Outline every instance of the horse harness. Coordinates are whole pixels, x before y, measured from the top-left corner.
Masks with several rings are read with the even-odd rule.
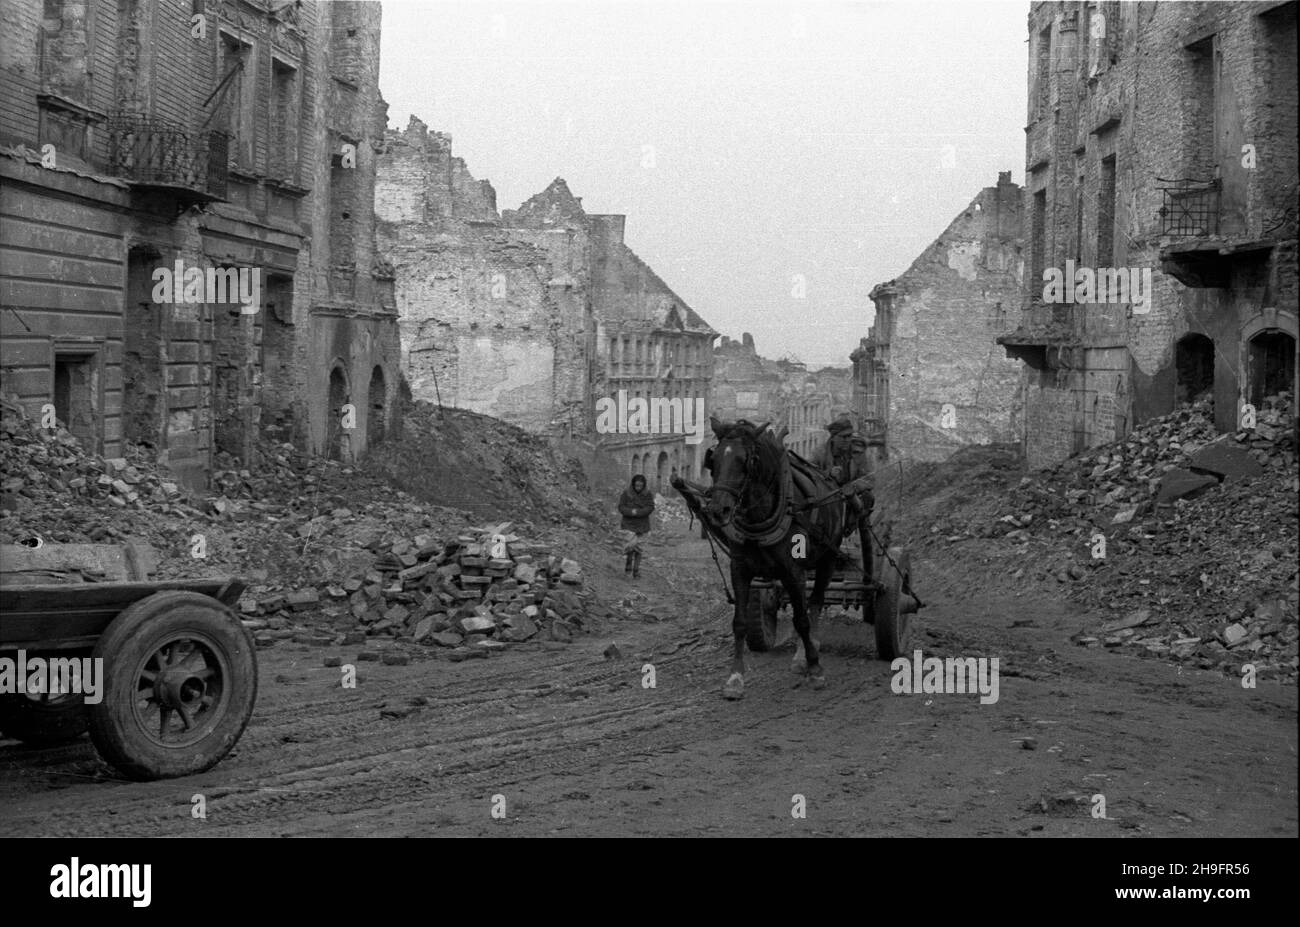
[[[777,503],[771,515],[759,523],[746,526],[734,519],[723,530],[729,529],[741,540],[764,546],[773,545],[785,537],[795,516],[826,506],[866,487],[867,478],[862,478],[835,489],[815,499],[796,504],[792,471],[785,449],[781,447],[780,473]],[[748,440],[746,444],[747,458],[744,476],[738,489],[714,483],[713,491],[726,493],[734,498],[738,509],[754,468],[749,463],[756,456],[758,440]],[[808,526],[824,546],[834,546],[827,534],[810,521]]]

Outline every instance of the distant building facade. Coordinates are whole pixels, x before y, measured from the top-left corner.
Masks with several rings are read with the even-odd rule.
[[[116,457],[127,439],[153,445],[182,483],[205,486],[216,450],[248,462],[256,435],[263,430],[317,451],[352,457],[384,433],[399,370],[391,284],[374,264],[370,225],[379,38],[379,5],[360,2],[273,4],[260,0],[45,0],[44,4],[5,4],[0,13],[0,189],[0,389],[13,393],[36,416],[48,409],[93,450]],[[245,299],[230,292],[242,282]]]
[[[771,422],[774,429],[787,428],[786,446],[806,457],[812,456],[828,438],[827,425],[838,415],[851,413],[852,385],[849,368],[826,367],[811,372],[804,363],[785,358],[774,360],[760,356],[750,333],[743,333],[740,340],[723,337],[714,350],[713,413],[723,420],[744,418],[755,422]]]
[[[1031,465],[1046,465],[1087,448],[1120,439],[1136,424],[1168,412],[1189,398],[1213,396],[1216,426],[1225,431],[1237,429],[1244,406],[1294,401],[1297,385],[1297,72],[1295,3],[1039,3],[1031,7],[1025,210],[1027,252],[1022,325],[1000,339],[1009,355],[1024,362],[1025,450]],[[1083,272],[1119,271],[1150,290],[1142,301],[1111,284],[1104,300],[1084,287]],[[1044,274],[1063,273],[1082,288],[1066,297],[1045,290]]]

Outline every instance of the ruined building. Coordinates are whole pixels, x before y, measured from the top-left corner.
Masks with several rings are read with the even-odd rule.
[[[379,34],[379,4],[229,0],[47,0],[42,4],[5,3],[0,14],[0,225],[0,390],[16,394],[37,418],[49,411],[95,451],[118,456],[124,439],[153,445],[182,482],[202,487],[218,449],[247,461],[260,429],[342,457],[359,453],[387,429],[396,386],[398,347],[390,277],[375,263],[371,227]]]
[[[1000,339],[1009,355],[1025,362],[1025,448],[1031,465],[1045,465],[1091,446],[1122,438],[1133,426],[1197,397],[1213,396],[1216,426],[1225,431],[1237,428],[1245,405],[1284,404],[1297,386],[1297,75],[1295,3],[1067,3],[1035,3],[1031,11],[1025,209],[1028,266],[1022,295],[1023,325]],[[1054,278],[1065,280],[1062,292],[1048,287]]]
[[[474,179],[463,160],[452,155],[452,140],[412,117],[407,129],[386,133],[376,191],[380,248],[395,270],[404,368],[414,397],[494,416],[536,433],[561,438],[591,438],[617,459],[624,472],[646,474],[652,487],[666,486],[671,470],[697,474],[704,446],[688,443],[680,432],[597,431],[600,401],[676,400],[676,407],[709,397],[714,331],[623,242],[625,216],[588,214],[561,178],[514,210],[499,211],[491,183]],[[680,430],[684,422],[664,420],[664,428]]]
[[[995,186],[985,188],[901,276],[871,289],[876,315],[868,336],[853,353],[854,404],[865,430],[885,444],[875,459],[943,460],[963,445],[1019,441],[1022,404],[1019,364],[1007,359],[995,339],[1013,329],[1019,321],[1024,267],[1021,238],[1021,189],[1002,171]]]
[[[787,427],[786,446],[806,457],[812,456],[828,438],[827,426],[838,414],[850,412],[852,385],[848,368],[827,367],[811,372],[804,363],[788,359],[771,360],[758,355],[752,336],[744,332],[739,341],[724,336],[714,349],[713,414],[724,420],[742,418],[757,422],[771,422],[774,428]]]

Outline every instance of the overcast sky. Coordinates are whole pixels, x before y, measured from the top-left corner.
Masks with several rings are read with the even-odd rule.
[[[1028,2],[997,0],[818,2],[613,2],[609,0],[534,0],[527,2],[384,0],[380,83],[393,127],[405,127],[411,114],[454,137],[453,150],[477,178],[493,182],[501,209],[514,207],[561,176],[588,212],[627,214],[626,242],[719,332],[735,337],[749,330],[765,357],[792,355],[810,364],[843,364],[872,321],[871,288],[901,272],[1002,169],[1023,183]],[[801,276],[807,296],[794,297]]]

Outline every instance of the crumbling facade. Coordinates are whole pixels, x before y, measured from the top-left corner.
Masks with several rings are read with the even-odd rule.
[[[651,422],[651,430],[623,429],[628,417],[615,415],[615,429],[602,429],[601,409],[612,402],[625,412],[632,401],[672,401],[676,410],[709,398],[713,330],[624,243],[624,216],[588,214],[561,178],[514,210],[498,211],[495,191],[487,180],[475,180],[462,159],[453,156],[451,137],[432,130],[413,117],[405,130],[387,132],[375,195],[380,247],[395,272],[404,368],[414,397],[492,415],[533,432],[560,438],[589,438],[614,457],[626,473],[645,473],[652,488],[666,487],[672,471],[697,474],[702,451],[684,435],[682,418]]]
[[[744,333],[739,341],[724,336],[714,350],[713,413],[723,420],[744,418],[756,422],[771,422],[774,428],[786,427],[785,445],[807,458],[815,454],[828,437],[827,426],[837,415],[850,413],[852,390],[850,371],[846,368],[827,367],[811,372],[804,363],[788,359],[773,360],[759,356],[750,333]]]
[[[35,417],[64,424],[95,451],[116,457],[126,439],[154,446],[182,483],[204,486],[216,450],[248,462],[259,430],[348,457],[383,433],[397,374],[397,338],[389,285],[375,270],[369,227],[374,161],[370,143],[377,108],[378,4],[356,2],[291,4],[236,0],[196,4],[186,0],[50,0],[3,6],[0,130],[0,238],[1,390],[16,394]]]
[[[996,186],[986,187],[900,277],[871,289],[876,317],[867,337],[852,354],[855,407],[864,430],[884,445],[875,458],[941,461],[963,445],[1018,441],[1021,427],[1020,366],[1008,359],[994,340],[1017,325],[1024,270],[1021,238],[1021,188],[1003,171]]]
[[[1034,4],[1031,11],[1025,206],[1026,261],[1023,325],[1000,339],[1008,354],[1024,362],[1025,450],[1031,465],[1046,465],[1086,448],[1120,439],[1133,427],[1195,397],[1213,396],[1216,427],[1227,432],[1241,426],[1249,407],[1293,404],[1297,383],[1297,156],[1296,3],[1199,3],[1154,4],[1068,2]],[[1113,279],[1107,293],[1088,291],[1103,271]],[[1047,287],[1054,273],[1066,278],[1063,293]],[[1131,282],[1125,293],[1112,270]]]
[[[475,181],[462,160],[451,155],[451,136],[433,131],[413,117],[407,130],[387,132],[376,194],[380,246],[395,270],[404,368],[414,397],[491,415],[541,434],[560,428],[588,431],[587,366],[594,336],[587,268],[588,234],[585,213],[560,179],[516,212],[498,213],[495,192],[487,181]]]
[[[623,396],[650,404],[669,403],[667,416],[652,412],[651,433],[630,430],[600,435],[601,445],[631,472],[644,474],[651,490],[667,492],[672,471],[688,477],[699,477],[710,436],[708,425],[713,371],[713,342],[718,334],[646,264],[624,243],[624,215],[590,215],[592,234],[590,257],[593,314],[596,326],[594,375],[590,386],[593,402],[603,400],[621,404]]]

